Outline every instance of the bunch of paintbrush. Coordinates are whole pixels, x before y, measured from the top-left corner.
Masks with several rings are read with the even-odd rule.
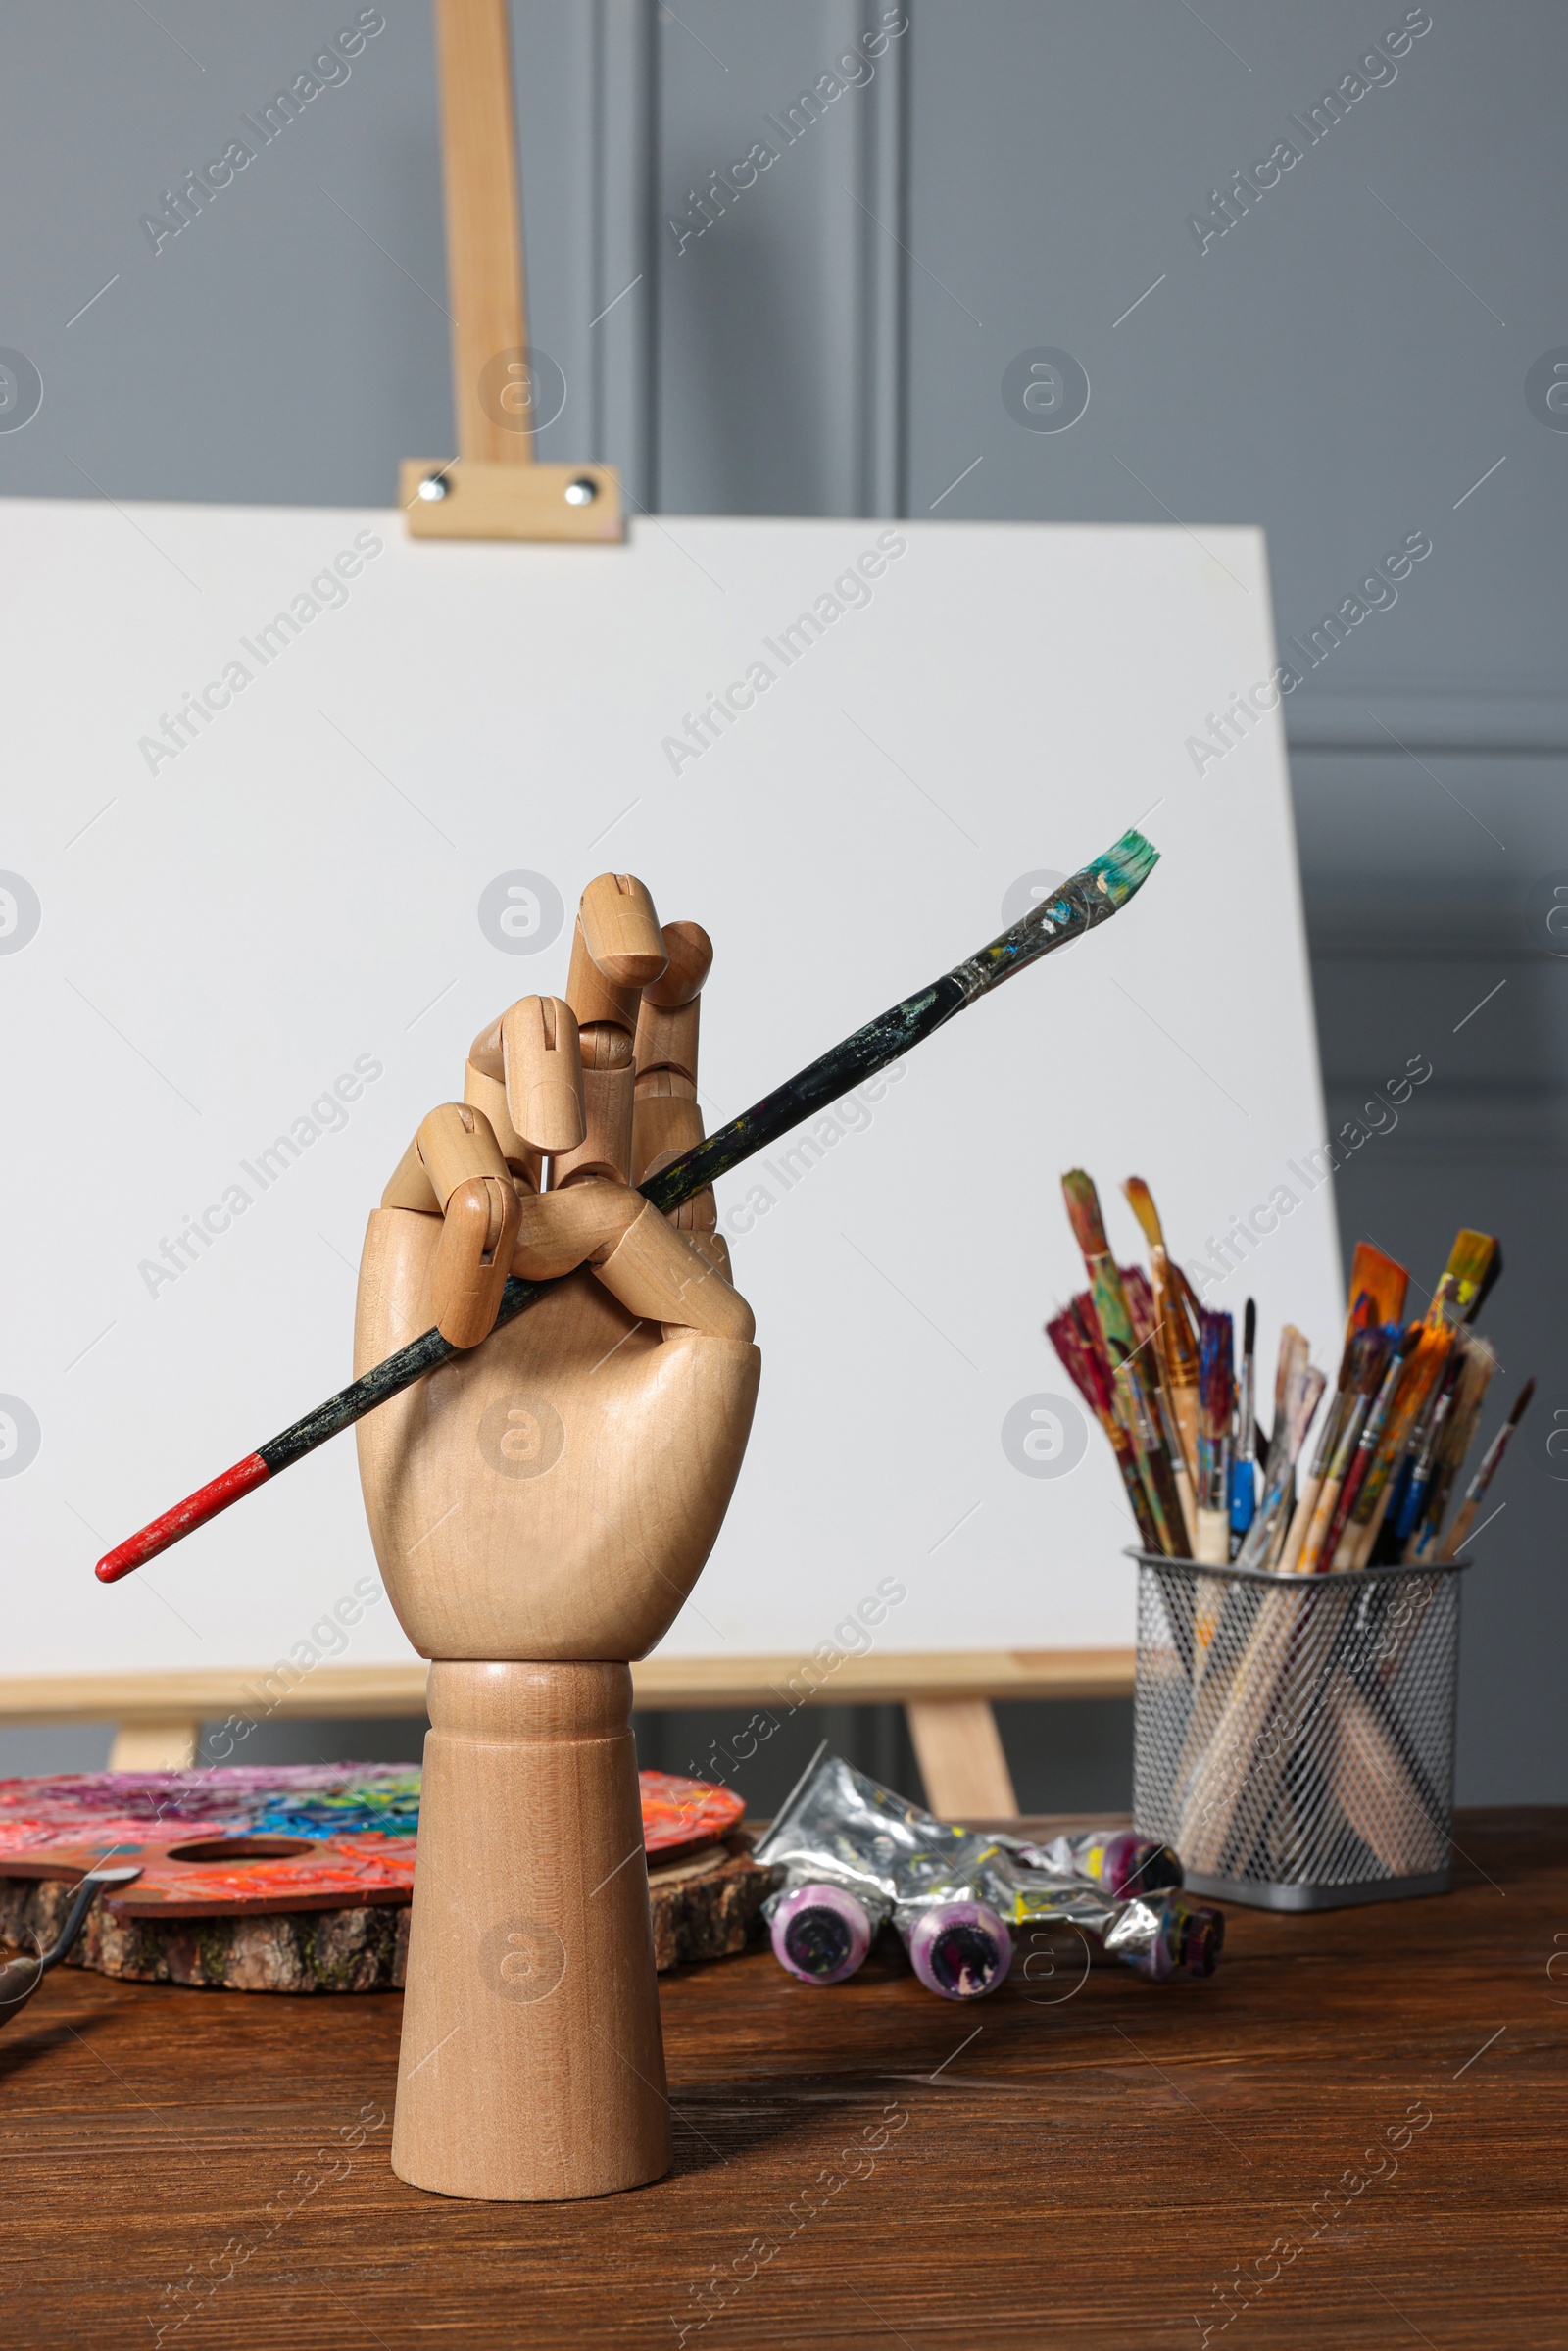
[[[1336,1395],[1319,1442],[1312,1472],[1297,1506],[1281,1563],[1288,1572],[1324,1572],[1435,1556],[1449,1494],[1475,1432],[1495,1358],[1488,1343],[1466,1328],[1501,1270],[1500,1249],[1490,1236],[1461,1230],[1426,1316],[1419,1324],[1400,1324],[1408,1277],[1392,1259],[1362,1244],[1352,1273],[1352,1302]]]
[[[1046,1324],[1046,1332],[1072,1382],[1103,1429],[1115,1455],[1145,1550],[1161,1553],[1165,1547],[1148,1496],[1135,1444],[1119,1413],[1114,1378],[1091,1297],[1084,1293]]]
[[[1529,1383],[1478,1472],[1450,1537],[1439,1544],[1447,1495],[1471,1444],[1495,1356],[1466,1326],[1495,1281],[1501,1255],[1491,1237],[1461,1231],[1424,1321],[1406,1328],[1400,1321],[1408,1281],[1402,1267],[1365,1245],[1358,1249],[1339,1384],[1282,1558],[1286,1569],[1307,1574],[1456,1554],[1533,1390]],[[1268,1835],[1287,1851],[1302,1835],[1274,1722],[1291,1689],[1312,1692],[1311,1708],[1326,1705],[1337,1731],[1331,1784],[1343,1816],[1393,1876],[1407,1875],[1431,1843],[1434,1798],[1387,1696],[1437,1588],[1406,1593],[1399,1640],[1379,1639],[1390,1616],[1391,1588],[1366,1592],[1360,1608],[1298,1611],[1287,1630],[1262,1618],[1233,1680],[1226,1708],[1209,1730],[1203,1761],[1189,1789],[1182,1849],[1194,1866],[1214,1873],[1244,1867],[1248,1856],[1226,1846],[1236,1828],[1240,1786],[1248,1786],[1250,1817],[1256,1823],[1279,1788],[1284,1809],[1268,1816]],[[1234,1760],[1249,1749],[1256,1759],[1239,1778]]]
[[[1492,1236],[1461,1230],[1425,1318],[1407,1325],[1402,1320],[1409,1280],[1406,1270],[1369,1243],[1356,1248],[1340,1373],[1306,1475],[1297,1487],[1302,1449],[1326,1385],[1299,1331],[1287,1324],[1279,1345],[1272,1431],[1266,1438],[1256,1419],[1255,1306],[1248,1300],[1239,1378],[1232,1317],[1200,1307],[1181,1268],[1169,1255],[1150,1186],[1140,1177],[1128,1178],[1125,1194],[1149,1242],[1152,1271],[1117,1265],[1106,1241],[1098,1191],[1088,1174],[1075,1169],[1062,1178],[1064,1199],[1091,1282],[1046,1328],[1066,1369],[1112,1444],[1145,1549],[1169,1557],[1303,1574],[1449,1556],[1475,1520],[1472,1506],[1446,1545],[1443,1524],[1482,1411],[1495,1355],[1469,1327],[1501,1271],[1501,1249]],[[1477,1503],[1530,1396],[1527,1389],[1470,1495]]]
[[[1236,1553],[1237,1565],[1252,1568],[1275,1568],[1289,1537],[1297,1461],[1326,1385],[1325,1375],[1307,1360],[1308,1341],[1296,1327],[1287,1325],[1281,1337],[1274,1425],[1264,1466],[1263,1493]]]
[[[1145,1546],[1172,1557],[1191,1557],[1192,1488],[1172,1403],[1165,1385],[1154,1303],[1140,1273],[1131,1293],[1108,1249],[1097,1190],[1085,1172],[1072,1171],[1062,1179],[1068,1213],[1089,1273],[1091,1291],[1074,1298],[1071,1311],[1080,1336],[1098,1337],[1102,1367],[1109,1373],[1114,1416],[1128,1444],[1117,1451],[1122,1463],[1130,1451],[1148,1517],[1157,1541]],[[1073,1361],[1062,1355],[1070,1376],[1078,1377]],[[1146,1510],[1134,1508],[1143,1534]],[[1134,1299],[1146,1327],[1141,1337]]]
[[[1169,1256],[1164,1244],[1162,1226],[1148,1184],[1140,1177],[1129,1177],[1123,1189],[1149,1245],[1153,1277],[1152,1307],[1155,1348],[1158,1352],[1161,1383],[1167,1396],[1188,1479],[1197,1487],[1200,1426],[1200,1308],[1186,1276]]]
[[[1461,1231],[1426,1317],[1406,1325],[1407,1272],[1368,1243],[1356,1249],[1339,1375],[1306,1475],[1303,1447],[1327,1385],[1298,1330],[1286,1325],[1278,1352],[1272,1432],[1265,1438],[1256,1418],[1255,1308],[1248,1301],[1238,1377],[1232,1316],[1202,1309],[1172,1257],[1147,1182],[1129,1178],[1125,1193],[1150,1245],[1152,1277],[1113,1261],[1093,1181],[1077,1169],[1062,1179],[1068,1212],[1091,1282],[1047,1327],[1062,1361],[1113,1445],[1145,1551],[1208,1567],[1315,1574],[1456,1556],[1533,1388],[1527,1387],[1471,1483],[1449,1534],[1443,1533],[1449,1502],[1476,1433],[1495,1356],[1469,1326],[1501,1269],[1494,1239]],[[1199,1576],[1184,1613],[1173,1597],[1173,1630],[1194,1693],[1179,1780],[1182,1852],[1197,1869],[1242,1871],[1253,1849],[1292,1850],[1302,1833],[1275,1721],[1289,1690],[1317,1692],[1340,1732],[1333,1777],[1347,1824],[1398,1876],[1430,1814],[1422,1774],[1389,1710],[1389,1691],[1426,1607],[1406,1611],[1396,1651],[1362,1638],[1387,1613],[1385,1590],[1293,1612],[1272,1609],[1259,1590],[1221,1574]],[[1384,1811],[1364,1800],[1369,1758],[1376,1759]]]

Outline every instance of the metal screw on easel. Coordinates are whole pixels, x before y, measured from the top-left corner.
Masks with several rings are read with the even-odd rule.
[[[452,321],[454,458],[407,458],[399,468],[399,495],[411,537],[609,544],[626,538],[619,478],[615,466],[596,461],[540,461],[537,437],[561,418],[568,401],[565,374],[549,354],[529,342],[518,187],[509,0],[435,0],[434,15],[440,83],[448,255],[447,296]]]

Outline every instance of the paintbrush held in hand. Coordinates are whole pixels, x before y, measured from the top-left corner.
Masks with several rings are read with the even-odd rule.
[[[1180,1265],[1170,1256],[1152,1192],[1142,1177],[1128,1178],[1124,1193],[1150,1248],[1151,1273],[1115,1261],[1094,1181],[1079,1169],[1062,1177],[1066,1207],[1091,1284],[1045,1327],[1064,1366],[1112,1445],[1144,1549],[1200,1564],[1310,1574],[1457,1557],[1535,1384],[1529,1382],[1482,1463],[1447,1533],[1448,1504],[1476,1436],[1496,1356],[1471,1326],[1502,1268],[1495,1238],[1462,1229],[1422,1320],[1404,1323],[1408,1273],[1369,1242],[1356,1247],[1338,1376],[1310,1452],[1306,1444],[1328,1382],[1309,1361],[1306,1336],[1287,1324],[1280,1338],[1272,1434],[1265,1442],[1256,1420],[1255,1305],[1248,1299],[1239,1378],[1232,1315],[1201,1308]]]

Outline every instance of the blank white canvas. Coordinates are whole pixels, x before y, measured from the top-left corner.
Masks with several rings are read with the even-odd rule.
[[[10,690],[2,867],[33,891],[0,901],[6,1114],[0,1390],[36,1416],[37,1457],[0,1459],[8,1672],[270,1665],[372,1568],[351,1440],[342,1438],[115,1590],[91,1578],[98,1553],[292,1421],[348,1378],[356,1263],[367,1214],[425,1110],[459,1095],[470,1037],[518,994],[563,989],[576,895],[603,868],[640,873],[663,917],[698,917],[717,943],[703,1023],[702,1093],[710,1129],[1001,930],[1006,895],[1029,873],[1074,870],[1138,822],[1163,853],[1152,880],[1117,919],[966,1012],[805,1151],[724,1179],[718,1202],[765,1358],[754,1438],[721,1539],[667,1651],[808,1656],[884,1578],[905,1590],[875,1638],[890,1650],[1095,1645],[1132,1640],[1131,1522],[1101,1433],[1065,1475],[1025,1474],[1003,1445],[1019,1418],[1049,1468],[1054,1432],[1026,1399],[1071,1393],[1040,1326],[1082,1279],[1056,1180],[1079,1162],[1097,1174],[1120,1253],[1138,1241],[1117,1187],[1130,1170],[1149,1178],[1181,1256],[1287,1190],[1297,1200],[1210,1298],[1235,1310],[1257,1296],[1266,1390],[1280,1322],[1297,1320],[1330,1371],[1342,1301],[1330,1184],[1312,1178],[1323,1122],[1281,722],[1265,714],[1200,775],[1190,742],[1275,663],[1262,536],[1252,530],[665,518],[640,522],[623,549],[409,543],[396,514],[10,502],[0,509]],[[547,877],[566,909],[560,935],[536,953],[503,952],[477,916],[485,890],[517,871]],[[235,660],[252,673],[174,758],[141,746]],[[689,719],[760,662],[773,676],[696,758],[669,748]],[[410,1655],[384,1601],[351,1635],[350,1663]],[[163,1244],[207,1213],[211,1241],[175,1278],[154,1279]],[[300,1153],[264,1189],[243,1170],[287,1133]],[[291,609],[300,632],[261,665],[258,630]],[[822,632],[786,663],[781,632],[807,611]],[[341,600],[322,575],[359,538],[362,560]],[[845,577],[883,539],[880,575]]]

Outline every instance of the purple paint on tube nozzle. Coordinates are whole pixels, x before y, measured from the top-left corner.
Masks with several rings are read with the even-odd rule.
[[[972,1999],[990,1994],[1005,1980],[1012,1958],[1012,1940],[1008,1929],[995,1910],[981,1901],[954,1900],[937,1902],[919,1911],[907,1927],[900,1920],[913,1971],[925,1987],[948,1999]]]
[[[770,1930],[773,1952],[785,1969],[807,1984],[824,1985],[842,1982],[858,1970],[869,1951],[873,1928],[864,1905],[843,1887],[822,1882],[808,1882],[785,1893],[771,1914]]]

